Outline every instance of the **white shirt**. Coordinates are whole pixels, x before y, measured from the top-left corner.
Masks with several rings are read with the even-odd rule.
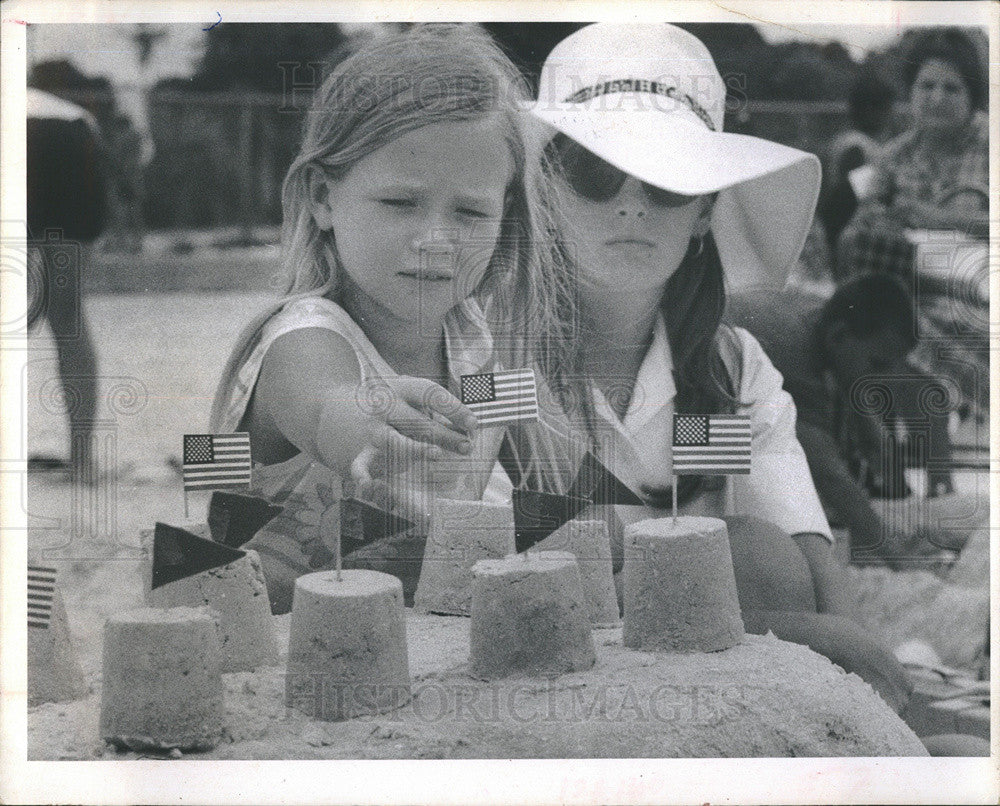
[[[744,329],[734,328],[741,346],[742,366],[737,413],[751,415],[751,474],[726,476],[722,489],[703,493],[680,508],[680,513],[696,515],[752,515],[771,521],[790,535],[809,532],[822,534],[832,542],[832,534],[814,486],[805,456],[795,434],[796,412],[792,397],[782,389],[783,380],[753,336]],[[595,407],[602,424],[601,460],[627,485],[641,495],[641,485],[667,489],[673,482],[671,471],[674,400],[676,394],[671,353],[663,319],[658,316],[650,346],[640,366],[626,414],[620,421],[600,390],[594,388]],[[625,523],[650,515],[637,508],[617,508]]]

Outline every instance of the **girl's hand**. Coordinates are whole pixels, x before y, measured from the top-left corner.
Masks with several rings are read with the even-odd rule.
[[[338,392],[331,395],[324,407],[317,436],[317,448],[320,460],[326,464],[348,474],[363,490],[377,479],[387,479],[453,453],[462,456],[471,452],[471,437],[477,427],[477,420],[470,410],[444,388],[430,380],[411,377],[372,379],[357,386],[350,395]]]
[[[401,487],[418,488],[424,485],[395,484],[395,475],[429,469],[434,459],[467,455],[472,449],[471,436],[479,425],[471,411],[445,389],[430,380],[412,377],[362,379],[362,368],[352,345],[341,334],[319,327],[294,330],[277,337],[266,353],[251,404],[251,429],[265,434],[270,431],[340,475],[341,479],[359,482],[359,493],[378,479],[396,495]]]

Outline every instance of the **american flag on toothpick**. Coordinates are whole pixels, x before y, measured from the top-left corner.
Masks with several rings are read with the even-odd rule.
[[[749,415],[721,414],[705,415],[675,414],[672,450],[672,474],[677,475],[716,475],[749,474],[751,470],[751,421]]]
[[[538,400],[534,370],[530,368],[461,376],[461,400],[476,416],[480,425],[501,425],[520,420],[538,420]]]
[[[242,432],[227,434],[205,434],[183,435],[183,479],[185,493],[190,490],[213,489],[241,489],[249,486],[251,478],[251,455],[249,433]]]
[[[37,566],[28,566],[27,573],[27,621],[28,627],[47,629],[51,618],[55,589],[56,569]]]

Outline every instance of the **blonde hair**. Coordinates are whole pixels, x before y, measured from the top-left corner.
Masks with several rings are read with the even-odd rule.
[[[569,385],[575,286],[559,250],[551,243],[555,228],[549,220],[548,182],[525,134],[526,116],[519,106],[529,101],[528,90],[515,67],[486,32],[474,25],[419,25],[403,33],[371,41],[339,64],[316,93],[308,114],[301,147],[286,176],[282,190],[282,259],[286,280],[282,298],[243,330],[225,369],[212,406],[212,429],[216,429],[225,413],[239,369],[256,346],[264,324],[288,302],[302,297],[323,296],[339,303],[343,272],[333,232],[321,230],[312,216],[308,190],[309,173],[318,168],[331,177],[344,176],[360,160],[404,134],[427,125],[499,117],[514,166],[497,243],[480,286],[472,295],[481,301],[495,339],[496,359],[506,368],[535,363],[558,398]],[[528,447],[518,461],[539,471],[543,487],[559,490],[566,486],[540,467],[565,467],[564,435],[547,423],[560,414],[550,405],[540,424],[520,428]]]

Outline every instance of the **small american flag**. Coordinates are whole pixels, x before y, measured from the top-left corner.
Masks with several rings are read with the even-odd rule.
[[[183,435],[183,475],[185,491],[203,489],[240,489],[248,486],[251,478],[251,457],[249,433]]]
[[[672,454],[672,471],[674,475],[716,475],[749,474],[751,469],[751,423],[749,415],[699,415],[675,414]]]
[[[480,425],[499,425],[520,420],[538,420],[538,401],[534,370],[529,368],[501,372],[466,375],[461,376],[461,399],[477,417]]]
[[[27,621],[28,627],[47,629],[50,621],[55,589],[55,581],[56,573],[55,569],[36,566],[28,566],[27,583]]]

